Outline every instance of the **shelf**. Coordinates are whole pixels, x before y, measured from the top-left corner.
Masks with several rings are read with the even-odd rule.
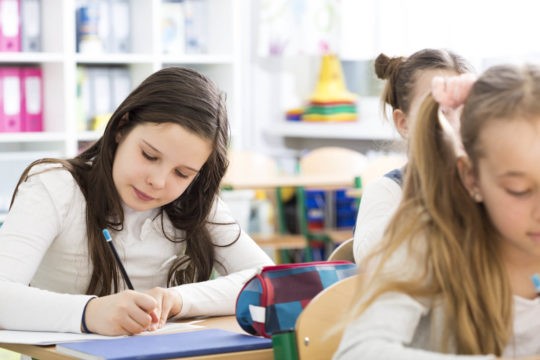
[[[64,55],[60,53],[13,53],[3,52],[0,60],[0,64],[21,63],[32,63],[30,64],[39,63],[43,63],[60,62],[64,61]]]
[[[40,157],[71,158],[101,136],[103,132],[79,131],[96,114],[112,113],[125,96],[152,73],[164,67],[176,65],[192,68],[212,79],[227,95],[232,128],[238,128],[242,111],[242,92],[240,87],[242,59],[238,37],[249,32],[240,30],[239,24],[241,9],[239,0],[209,0],[199,1],[203,6],[194,11],[190,19],[198,27],[192,29],[193,40],[202,35],[204,53],[176,52],[172,54],[163,53],[162,5],[170,2],[163,0],[152,0],[122,1],[117,5],[128,4],[129,10],[128,21],[124,18],[114,19],[116,25],[131,24],[130,28],[115,32],[110,30],[115,28],[110,22],[112,13],[102,17],[109,35],[130,33],[128,37],[115,40],[129,42],[130,47],[114,46],[116,50],[129,48],[131,52],[99,52],[93,53],[76,51],[77,7],[90,4],[90,0],[40,0],[40,15],[41,52],[0,52],[0,67],[36,67],[42,70],[42,98],[43,132],[20,132],[0,133],[0,159],[4,168],[0,169],[0,208],[4,207],[14,184],[24,165]],[[174,1],[178,5],[175,20],[180,21],[185,2]],[[98,38],[105,44],[109,44],[109,38],[102,38],[104,28],[100,27]],[[119,8],[106,6],[100,11],[114,11],[117,16]],[[109,90],[108,95],[99,96]],[[97,87],[104,92],[96,92]],[[103,49],[112,49],[109,45]],[[92,77],[88,76],[90,70]]]
[[[398,134],[390,125],[382,122],[382,120],[373,119],[369,121],[360,121],[348,123],[318,123],[296,122],[277,122],[268,127],[264,130],[266,134],[285,137],[304,138],[335,139],[372,140],[399,140]],[[378,125],[375,121],[379,121]]]
[[[36,52],[32,53],[16,52],[8,53],[10,52],[3,52],[0,60],[0,64],[19,63],[41,63],[60,62],[64,61],[64,55],[61,53],[48,53]]]
[[[169,55],[164,55],[160,57],[162,63],[177,64],[234,64],[234,57],[230,55],[220,55],[218,54],[214,55],[194,54],[192,55],[183,55],[179,56]]]
[[[224,54],[214,54],[210,55],[206,54],[193,54],[171,55],[136,54],[132,53],[116,54],[105,54],[76,54],[75,59],[77,63],[86,64],[126,64],[149,63],[157,61],[163,63],[190,64],[233,64],[235,60],[232,55]]]
[[[62,132],[19,132],[17,133],[0,133],[0,143],[24,143],[47,142],[52,142],[65,141],[66,134]]]
[[[84,64],[129,64],[146,63],[150,63],[154,61],[155,57],[150,54],[130,54],[124,53],[126,54],[76,54],[75,59],[77,63]]]
[[[95,141],[99,139],[103,134],[103,132],[93,131],[84,131],[86,132],[81,132],[77,134],[77,137],[78,141]]]

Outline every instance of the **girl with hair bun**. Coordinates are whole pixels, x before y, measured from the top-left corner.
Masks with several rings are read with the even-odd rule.
[[[381,97],[381,106],[387,119],[391,118],[399,134],[408,142],[410,129],[418,113],[419,106],[430,90],[431,80],[436,76],[445,76],[462,74],[472,72],[472,66],[462,57],[448,50],[436,49],[423,49],[407,57],[390,57],[381,53],[375,60],[375,72],[378,77],[386,82]],[[392,171],[367,185],[363,192],[357,217],[353,243],[355,260],[359,263],[372,247],[379,243],[388,222],[397,207],[402,195],[402,182],[404,168],[399,168]],[[392,110],[389,115],[387,110]]]

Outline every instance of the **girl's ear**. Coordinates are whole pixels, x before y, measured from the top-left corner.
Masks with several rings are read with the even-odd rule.
[[[398,109],[395,109],[392,114],[394,123],[396,128],[402,137],[405,139],[408,137],[408,124],[407,119],[405,114],[402,110]]]
[[[464,186],[474,200],[478,202],[482,201],[481,195],[479,191],[478,184],[478,179],[471,162],[468,156],[464,155],[460,155],[457,161],[457,167],[460,178]]]

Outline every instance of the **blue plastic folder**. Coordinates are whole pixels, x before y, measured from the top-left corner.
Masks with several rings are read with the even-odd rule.
[[[113,359],[117,360],[130,359],[160,359],[184,357],[233,352],[271,348],[272,344],[271,339],[262,338],[218,329],[205,329],[196,331],[157,335],[143,336],[135,336],[113,339],[84,341],[60,344],[56,346],[56,352],[84,359]]]

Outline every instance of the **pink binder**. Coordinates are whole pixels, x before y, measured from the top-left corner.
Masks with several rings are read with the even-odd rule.
[[[43,84],[42,69],[39,67],[22,67],[20,72],[21,76],[22,104],[21,110],[22,126],[22,131],[29,132],[38,132],[43,131]]]
[[[0,69],[0,132],[18,132],[22,130],[21,123],[21,91],[20,70],[16,67],[4,67]]]
[[[20,0],[0,0],[0,52],[17,52],[21,51],[21,36],[20,5]]]

